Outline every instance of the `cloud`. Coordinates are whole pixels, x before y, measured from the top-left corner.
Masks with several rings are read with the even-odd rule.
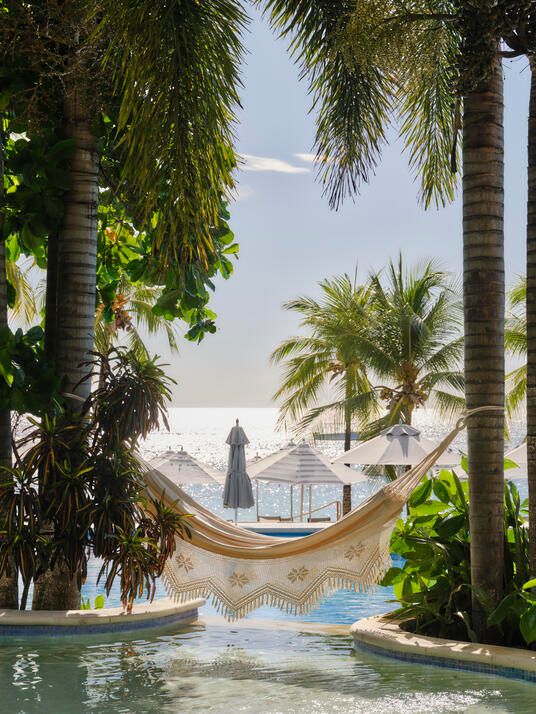
[[[311,164],[322,162],[325,163],[329,163],[332,161],[323,155],[319,156],[313,153],[296,153],[292,155],[301,161]]]
[[[304,162],[309,163],[314,163],[315,161],[316,155],[312,153],[294,153],[293,156]]]
[[[227,194],[227,199],[234,202],[242,201],[247,199],[251,197],[255,193],[252,187],[245,184],[240,183],[231,191]]]
[[[256,172],[271,172],[291,174],[304,173],[310,172],[310,168],[295,166],[280,159],[269,157],[262,157],[246,154],[242,154],[243,162],[239,164],[241,170]]]

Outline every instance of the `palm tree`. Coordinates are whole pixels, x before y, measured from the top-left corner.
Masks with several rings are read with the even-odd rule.
[[[346,451],[350,448],[353,421],[365,423],[377,412],[377,397],[369,381],[365,364],[359,349],[361,338],[365,339],[370,320],[370,292],[368,288],[358,285],[347,275],[320,282],[321,298],[300,297],[285,304],[284,309],[297,313],[301,318],[300,326],[306,329],[309,334],[292,337],[284,341],[272,354],[272,362],[285,365],[282,383],[273,399],[284,399],[281,406],[279,419],[281,423],[289,419],[302,429],[328,413],[343,421]],[[351,511],[351,486],[344,485],[343,494],[343,513]],[[318,406],[319,398],[326,387],[337,400]]]
[[[77,0],[67,3],[22,3],[12,0],[4,0],[0,28],[3,65],[26,78],[21,93],[9,96],[20,120],[53,129],[72,145],[68,176],[69,189],[64,196],[60,230],[48,236],[48,306],[52,306],[46,321],[47,354],[66,377],[67,390],[85,399],[90,391],[87,360],[94,343],[99,180],[106,125],[114,123],[113,159],[120,164],[118,192],[125,191],[135,207],[132,211],[137,226],[149,227],[153,244],[152,267],[170,280],[172,273],[183,288],[186,268],[193,264],[206,272],[215,251],[211,228],[220,224],[221,197],[233,186],[233,128],[241,50],[240,34],[246,19],[241,7],[232,0],[185,3],[152,0],[133,4],[127,0]],[[36,583],[34,595],[45,607],[55,609],[76,608],[80,598],[75,578],[69,587],[55,588],[59,598],[42,596],[47,584]],[[76,410],[81,402],[74,400],[72,406]]]
[[[504,353],[505,283],[504,268],[504,179],[503,82],[501,61],[496,55],[488,62],[488,77],[464,96],[463,123],[463,194],[465,365],[466,399],[468,409],[492,405],[501,411],[481,413],[469,421],[467,434],[469,470],[471,549],[471,568],[474,627],[479,637],[486,637],[487,617],[478,592],[483,591],[494,606],[501,600],[503,588],[504,455],[505,360]],[[490,569],[490,556],[494,565]]]
[[[443,415],[449,416],[463,408],[464,377],[460,369],[464,341],[461,335],[461,306],[458,295],[447,274],[438,269],[431,261],[410,270],[405,269],[401,255],[397,262],[390,261],[386,271],[371,275],[372,299],[372,316],[370,336],[370,348],[366,356],[366,363],[373,380],[387,406],[387,412],[374,427],[401,422],[411,424],[415,409],[430,403]]]
[[[149,335],[165,334],[169,347],[172,352],[178,351],[176,329],[173,322],[160,315],[154,313],[153,308],[161,293],[159,288],[138,284],[132,284],[124,274],[118,284],[115,297],[111,307],[113,315],[111,320],[106,319],[104,305],[100,304],[97,308],[95,315],[95,349],[102,354],[107,353],[114,343],[123,342],[119,336],[122,330],[125,334],[127,346],[137,357],[148,359],[149,354],[140,331],[144,331]]]
[[[473,603],[477,636],[486,638],[486,619],[475,594],[483,591],[493,605],[500,601],[502,585],[503,469],[504,381],[503,146],[502,83],[499,41],[512,28],[511,5],[484,2],[422,3],[377,2],[305,3],[300,0],[266,0],[275,28],[291,38],[291,48],[308,78],[318,116],[316,146],[322,179],[335,207],[346,193],[353,194],[377,163],[390,107],[397,109],[403,116],[402,132],[410,153],[410,161],[420,176],[425,202],[430,196],[448,200],[454,190],[447,166],[457,167],[457,133],[462,126],[463,146],[465,372],[467,407],[493,404],[499,411],[473,417],[468,425],[469,469],[472,500],[471,532]]]

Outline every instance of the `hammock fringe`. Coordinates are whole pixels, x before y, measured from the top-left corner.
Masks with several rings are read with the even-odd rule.
[[[184,604],[190,600],[200,598],[209,601],[220,615],[229,621],[233,622],[243,618],[255,610],[265,606],[273,607],[293,616],[306,615],[324,601],[335,592],[342,589],[363,593],[373,592],[391,566],[391,558],[387,547],[383,553],[379,553],[368,565],[366,574],[362,572],[357,576],[334,574],[328,574],[301,602],[296,602],[281,593],[275,594],[269,591],[255,594],[251,599],[238,607],[234,607],[227,599],[217,593],[220,589],[209,582],[189,587],[184,585],[178,589],[176,580],[172,573],[168,572],[167,565],[161,578],[167,595],[178,604]]]

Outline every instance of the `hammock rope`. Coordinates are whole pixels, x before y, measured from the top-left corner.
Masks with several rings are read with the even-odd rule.
[[[263,605],[270,605],[295,614],[304,614],[333,591],[342,588],[367,591],[376,585],[391,565],[389,550],[391,532],[410,494],[466,425],[467,419],[477,413],[503,410],[499,407],[487,406],[468,411],[455,427],[430,454],[396,480],[384,486],[345,516],[322,530],[304,537],[273,537],[248,531],[220,518],[199,504],[172,481],[146,463],[144,476],[147,493],[183,514],[190,514],[188,521],[191,538],[176,540],[176,554],[166,562],[163,581],[169,595],[179,602],[197,597],[210,598],[219,610],[230,620],[234,620]]]

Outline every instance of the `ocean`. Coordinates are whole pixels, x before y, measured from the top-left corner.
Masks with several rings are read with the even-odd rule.
[[[147,460],[170,449],[175,450],[183,447],[189,454],[215,468],[224,471],[227,463],[228,447],[225,442],[230,429],[238,418],[250,442],[246,449],[246,457],[249,461],[257,455],[261,457],[279,449],[290,441],[293,435],[277,429],[278,408],[170,408],[168,417],[169,430],[162,427],[159,431],[150,435],[140,448],[143,455]],[[265,484],[259,483],[259,510],[261,515],[290,515],[290,488],[286,485]],[[231,512],[223,508],[221,487],[213,485],[197,485],[185,487],[190,494],[215,513],[226,518],[232,517]],[[446,422],[428,409],[416,410],[414,423],[427,436],[436,440],[442,438],[453,427],[453,423]],[[342,486],[315,485],[312,494],[312,508],[342,498]],[[366,498],[384,483],[382,479],[376,478],[352,486],[352,502],[354,506]],[[521,443],[525,436],[526,429],[524,419],[519,419],[511,424],[509,446],[514,447]],[[318,441],[315,446],[328,457],[333,458],[343,452],[343,443],[334,441]],[[252,521],[256,519],[256,508],[239,511],[239,521]],[[463,431],[454,443],[455,447],[465,450],[466,437]],[[522,495],[526,495],[526,481],[518,479],[517,484]],[[299,489],[295,489],[294,514],[299,511]],[[332,507],[316,514],[334,517],[335,511]]]

